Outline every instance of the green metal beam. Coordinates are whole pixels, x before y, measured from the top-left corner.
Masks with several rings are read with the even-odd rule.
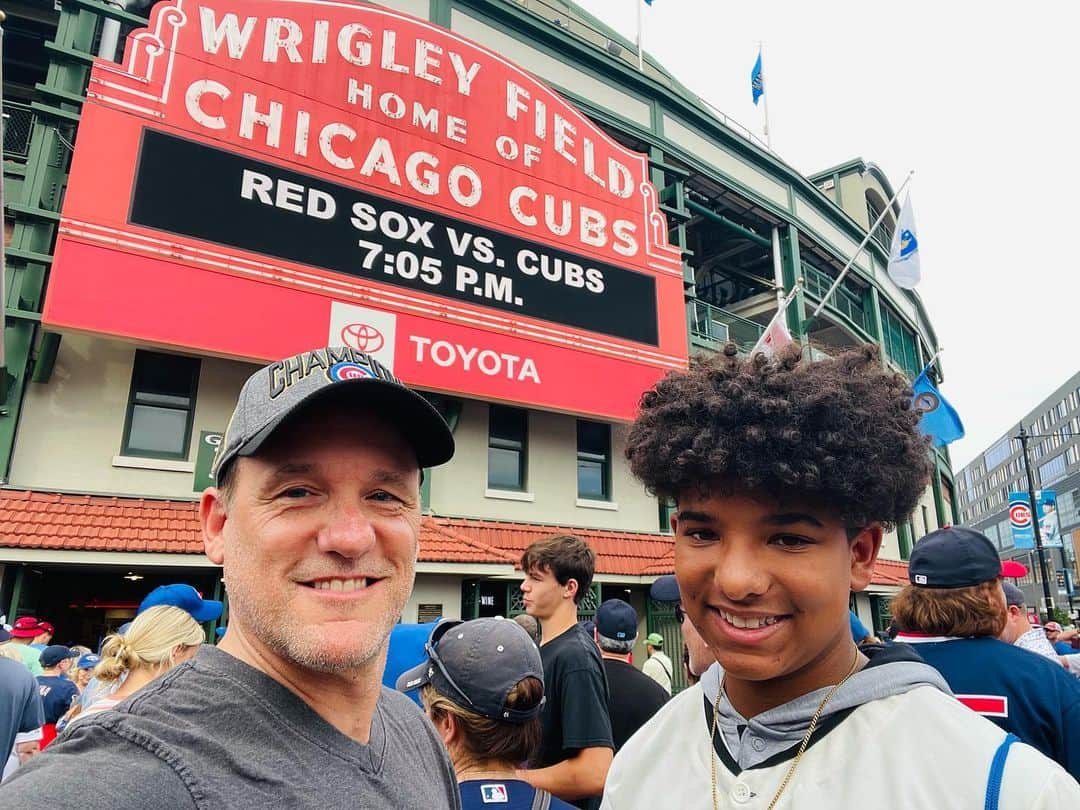
[[[685,204],[690,210],[701,215],[710,220],[717,223],[762,246],[771,249],[771,241],[746,227],[735,222],[705,206],[700,204],[693,200],[688,199]]]

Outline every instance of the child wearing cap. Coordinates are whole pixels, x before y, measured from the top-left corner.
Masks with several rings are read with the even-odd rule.
[[[397,688],[406,692],[419,689],[422,704],[447,747],[459,783],[462,810],[480,810],[493,804],[503,810],[574,810],[568,804],[516,777],[515,768],[535,755],[542,735],[540,715],[544,699],[543,666],[538,648],[522,627],[509,619],[483,618],[470,621],[442,621],[431,633],[422,663],[398,677]]]
[[[1062,765],[1074,778],[1080,778],[1080,683],[1067,672],[1050,649],[1048,657],[1014,644],[1016,630],[1009,631],[1009,602],[1023,604],[1023,593],[1010,584],[1004,592],[997,553],[990,540],[978,532],[964,527],[953,527],[930,533],[914,545],[909,564],[910,584],[895,597],[890,608],[901,629],[895,641],[913,645],[923,659],[939,670],[961,702]],[[1026,616],[1020,616],[1023,626],[1029,627]]]
[[[884,370],[873,346],[812,362],[795,346],[742,359],[731,344],[713,358],[693,360],[688,371],[673,372],[644,395],[625,448],[633,472],[656,495],[674,499],[675,570],[683,609],[718,659],[698,684],[680,693],[618,753],[607,778],[603,807],[609,810],[656,807],[753,808],[847,808],[871,804],[878,808],[1060,808],[1080,806],[1080,786],[1055,764],[1028,746],[1015,744],[991,778],[1006,733],[952,699],[941,676],[903,645],[857,647],[850,631],[849,594],[869,585],[884,529],[910,515],[925,488],[930,468],[928,440],[920,434],[908,380]],[[905,764],[897,768],[891,751]]]

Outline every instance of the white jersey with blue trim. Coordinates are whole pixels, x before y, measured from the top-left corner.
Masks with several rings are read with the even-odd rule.
[[[938,689],[922,685],[904,693],[869,701],[852,711],[807,749],[775,810],[827,810],[873,806],[882,810],[949,810],[984,807],[991,762],[1006,733]],[[718,806],[743,810],[766,810],[791,765],[791,757],[767,760],[759,766],[742,770],[717,756],[711,743],[704,694],[700,683],[678,695],[632,738],[615,757],[608,776],[601,810],[652,810],[657,807],[710,808],[711,760],[715,769]],[[1003,810],[1074,810],[1080,806],[1080,785],[1057,764],[1026,744],[1013,744],[1004,766],[998,807]]]

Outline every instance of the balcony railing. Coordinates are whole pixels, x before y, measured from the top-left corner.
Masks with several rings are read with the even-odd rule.
[[[3,118],[3,152],[5,159],[26,159],[28,155],[31,133],[35,115],[29,105],[22,104],[17,102],[5,101],[2,108]]]
[[[710,343],[721,344],[731,341],[744,351],[750,351],[764,332],[764,327],[753,321],[746,319],[701,300],[696,300],[692,303],[690,328],[693,336]]]
[[[834,292],[827,305],[846,317],[859,328],[870,334],[874,332],[869,313],[865,309],[860,296],[842,283]],[[828,291],[836,279],[804,261],[802,267],[805,290],[820,301]]]

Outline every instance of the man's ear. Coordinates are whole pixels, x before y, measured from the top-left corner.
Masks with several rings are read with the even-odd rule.
[[[564,598],[574,599],[577,593],[578,593],[579,585],[578,581],[574,578],[570,578],[564,586]]]
[[[216,565],[223,565],[225,553],[225,545],[224,530],[227,519],[227,507],[224,495],[220,489],[210,487],[203,492],[199,505],[199,519],[202,532],[205,552],[208,558]]]
[[[850,590],[855,591],[862,591],[869,585],[874,571],[874,566],[880,550],[883,537],[883,531],[880,523],[872,523],[860,530],[850,542],[851,567]]]

